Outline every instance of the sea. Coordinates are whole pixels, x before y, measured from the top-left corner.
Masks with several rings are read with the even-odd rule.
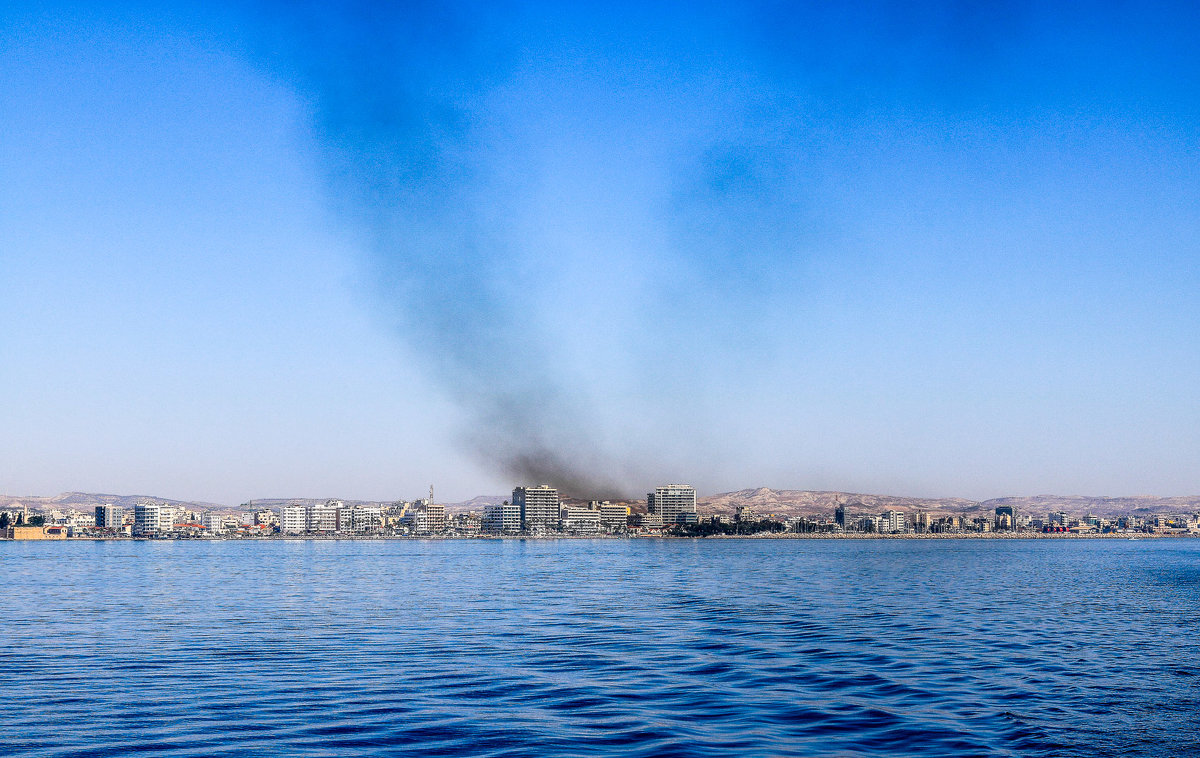
[[[799,539],[481,539],[477,540],[321,540],[0,542],[0,755],[75,758],[131,756],[1200,756],[1200,539]]]

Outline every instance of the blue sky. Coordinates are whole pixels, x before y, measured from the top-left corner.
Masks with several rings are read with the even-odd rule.
[[[431,481],[452,500],[545,478],[575,490],[641,492],[664,481],[691,481],[707,492],[757,486],[979,497],[1034,493],[1179,494],[1200,492],[1198,273],[1200,68],[1191,49],[1200,19],[1187,5],[1095,4],[1044,9],[1018,2],[969,13],[956,4],[707,5],[347,4],[335,10],[264,3],[195,9],[162,4],[9,5],[0,19],[0,490],[10,493],[141,492],[230,503],[263,496],[417,497]]]

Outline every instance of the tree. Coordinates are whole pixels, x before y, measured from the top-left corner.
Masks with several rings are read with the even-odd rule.
[[[39,526],[39,527],[44,525],[44,516],[40,515],[35,515],[30,517],[29,524],[31,526]]]
[[[9,513],[5,512],[0,514],[0,529],[5,529],[9,526],[10,522],[10,518]]]

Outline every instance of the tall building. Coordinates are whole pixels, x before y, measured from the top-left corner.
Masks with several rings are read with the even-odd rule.
[[[906,517],[904,512],[893,510],[889,510],[881,514],[878,524],[878,531],[885,533],[902,533],[906,531]]]
[[[847,510],[846,505],[839,502],[835,510],[835,522],[845,531],[849,530],[852,519]]]
[[[339,512],[342,505],[341,501],[330,500],[322,504],[314,504],[309,506],[307,512],[307,531],[314,532],[335,532],[338,528]]]
[[[293,503],[282,506],[280,523],[282,532],[288,534],[298,534],[307,531],[308,525],[308,508],[302,504]]]
[[[677,484],[671,484],[656,488],[654,492],[648,493],[647,498],[648,513],[660,515],[664,525],[689,523],[693,524],[698,522],[695,489],[689,485]]]
[[[528,531],[543,531],[555,528],[558,524],[560,508],[559,494],[556,488],[545,485],[534,487],[517,487],[513,490],[512,503],[520,509],[522,528]]]
[[[1011,505],[1000,505],[995,508],[995,522],[994,526],[997,531],[1010,530],[1014,530],[1018,528],[1017,517],[1017,511],[1015,507]]]
[[[167,516],[167,522],[173,514],[163,514],[161,506],[157,503],[149,502],[137,502],[134,507],[134,516],[133,535],[138,536],[155,536],[168,529],[163,529],[162,516]]]
[[[124,513],[124,509],[120,506],[108,504],[95,506],[95,526],[99,528],[112,529],[119,529],[123,526]]]
[[[421,534],[436,534],[446,532],[447,520],[444,504],[435,504],[429,500],[423,499],[417,501],[416,505],[402,517],[401,524],[405,525],[413,532]]]

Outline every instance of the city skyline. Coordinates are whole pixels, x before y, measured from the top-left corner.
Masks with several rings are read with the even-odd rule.
[[[230,503],[251,492],[331,492],[372,500],[446,480],[451,501],[506,489],[515,481],[587,475],[577,490],[685,476],[709,493],[754,483],[793,488],[984,498],[1001,493],[1185,494],[1200,491],[1200,443],[1197,209],[1195,13],[1183,4],[1044,9],[1004,3],[971,13],[940,3],[907,10],[862,2],[822,11],[758,3],[688,9],[533,5],[347,6],[337,11],[232,1],[211,7],[12,3],[0,15],[0,319],[3,329],[0,492],[149,491]]]

